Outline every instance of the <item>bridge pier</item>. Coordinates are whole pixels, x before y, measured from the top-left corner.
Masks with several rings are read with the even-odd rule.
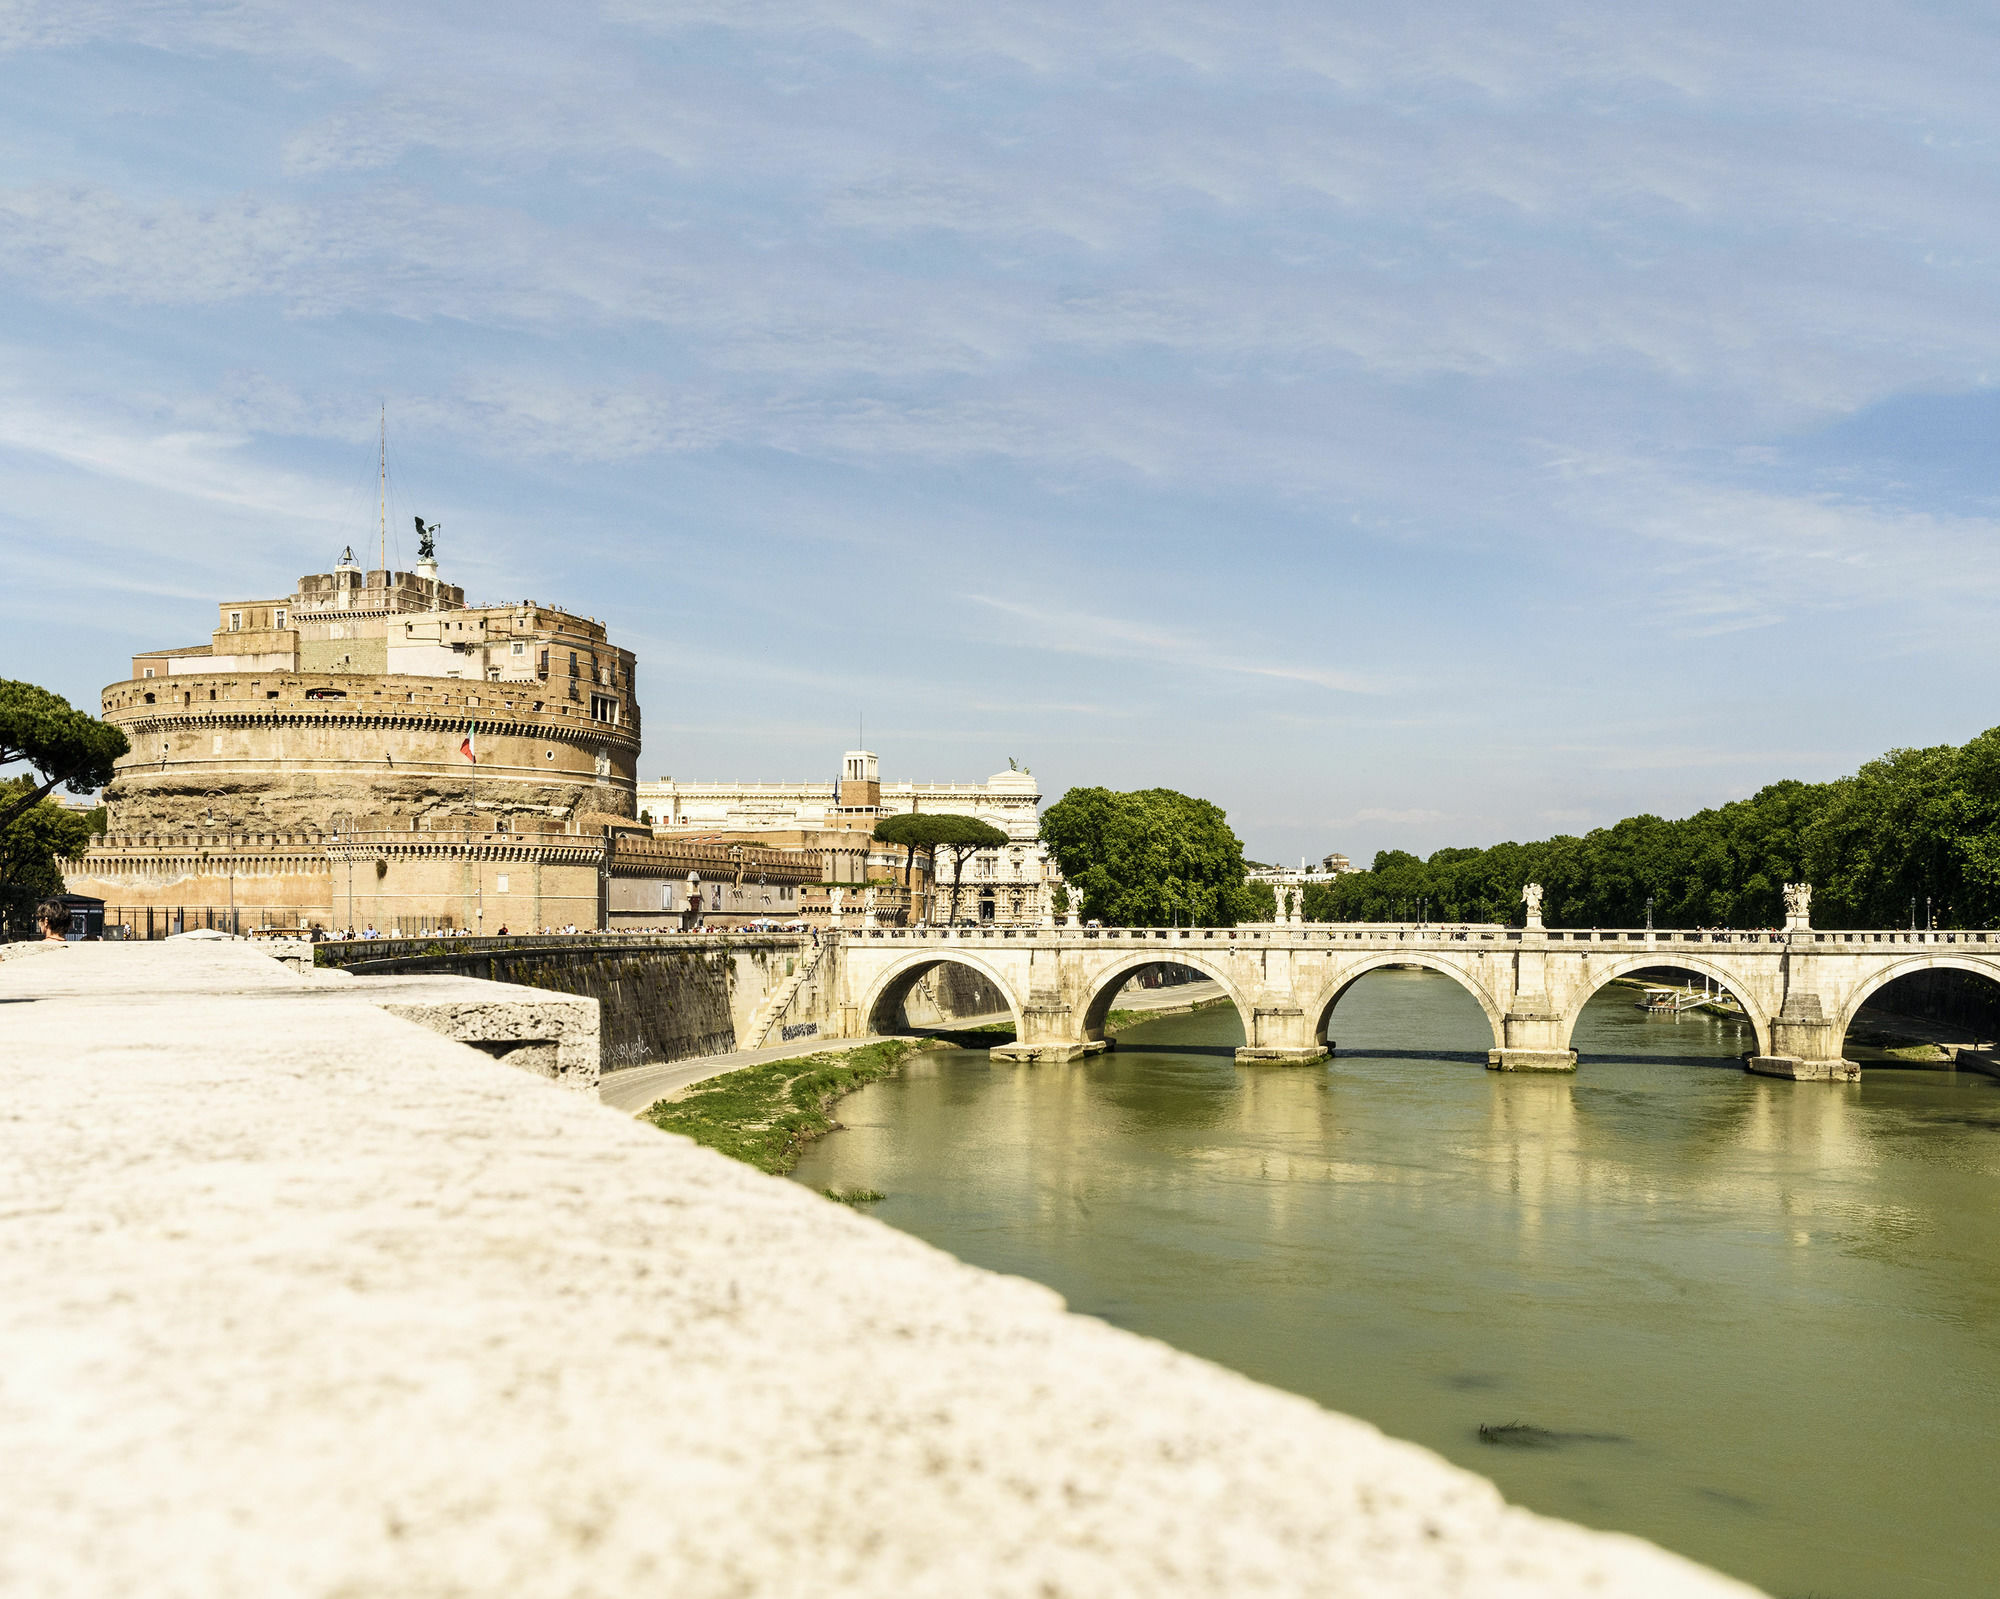
[[[1772,1026],[1772,1054],[1752,1056],[1745,1063],[1750,1073],[1801,1081],[1859,1081],[1861,1073],[1859,1064],[1840,1057],[1844,1036],[1825,1015],[1817,993],[1792,993]]]
[[[1550,1009],[1518,1007],[1503,1016],[1503,1047],[1488,1051],[1488,1069],[1503,1071],[1549,1071],[1572,1072],[1576,1071],[1577,1053],[1564,1044],[1562,1018]]]
[[[1041,999],[1022,1006],[1020,1027],[1014,1043],[995,1046],[989,1050],[989,1058],[1022,1062],[1059,1063],[1072,1061],[1111,1049],[1108,1039],[1089,1040],[1082,1037],[1070,1006],[1057,1000]]]
[[[1313,1036],[1313,1025],[1298,1006],[1258,1006],[1253,1009],[1250,1038],[1236,1050],[1235,1059],[1240,1064],[1306,1065],[1325,1059],[1330,1051],[1326,1042]]]

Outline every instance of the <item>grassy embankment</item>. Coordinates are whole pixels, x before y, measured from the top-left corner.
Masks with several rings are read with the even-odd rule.
[[[1224,995],[1184,1005],[1135,1010],[1114,1009],[1107,1018],[1104,1030],[1107,1036],[1114,1035],[1121,1030],[1136,1024],[1174,1015],[1179,1015],[1233,1005],[1233,1001]]]
[[[793,1168],[806,1144],[836,1126],[829,1111],[841,1096],[895,1071],[923,1041],[894,1039],[848,1050],[755,1064],[691,1086],[680,1097],[656,1102],[643,1116],[651,1123],[777,1176]],[[863,1203],[883,1197],[869,1190],[828,1191],[828,1196],[847,1203]]]
[[[675,1098],[659,1100],[643,1114],[645,1120],[773,1175],[786,1175],[795,1166],[805,1145],[836,1126],[830,1110],[841,1097],[898,1069],[910,1054],[924,1049],[989,1045],[1014,1035],[1012,1024],[998,1023],[913,1039],[893,1039],[856,1048],[755,1064],[692,1085]],[[1107,1020],[1106,1033],[1173,1011],[1114,1011]],[[828,1197],[853,1205],[883,1198],[871,1190],[826,1190]],[[1224,998],[1189,1007],[1194,1010],[1229,1002]]]

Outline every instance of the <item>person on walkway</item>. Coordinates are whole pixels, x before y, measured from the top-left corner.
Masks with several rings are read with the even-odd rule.
[[[42,931],[42,939],[46,942],[66,942],[70,921],[70,914],[66,906],[57,901],[49,900],[37,905],[36,920]]]

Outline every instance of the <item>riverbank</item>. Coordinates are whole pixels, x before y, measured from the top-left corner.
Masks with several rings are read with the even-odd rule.
[[[602,1097],[616,1107],[642,1112],[639,1118],[776,1176],[788,1175],[808,1144],[839,1125],[831,1111],[842,1097],[897,1070],[911,1054],[924,1050],[987,1046],[1015,1036],[1011,1014],[999,1012],[910,1037],[874,1038],[804,1056],[778,1048],[746,1053],[739,1067],[726,1055],[650,1069],[642,1082],[608,1081]],[[1104,1027],[1107,1037],[1138,1022],[1231,1005],[1218,983],[1206,981],[1173,988],[1138,991],[1134,1004],[1111,1012]],[[656,1089],[649,1102],[635,1096]]]
[[[870,1035],[855,1039],[800,1042],[774,1045],[627,1068],[605,1074],[599,1086],[599,1100],[609,1107],[637,1115],[697,1083],[763,1062],[802,1059],[802,1049],[819,1052],[843,1051],[884,1041],[884,1035]]]
[[[1705,994],[1702,1003],[1684,1007],[1684,1012],[1701,1012],[1737,1020],[1744,1020],[1744,1012],[1734,996],[1720,990],[1705,991],[1688,984],[1665,983],[1655,979],[1650,980],[1639,976],[1624,976],[1611,979],[1607,985],[1642,990],[1661,988],[1672,988],[1687,994]]]
[[[834,1104],[847,1094],[896,1070],[911,1053],[940,1045],[930,1040],[891,1038],[846,1049],[766,1061],[712,1076],[650,1106],[641,1119],[775,1176],[789,1174],[806,1145],[838,1125],[830,1113]]]
[[[1104,1031],[1109,1036],[1135,1024],[1170,1015],[1185,1014],[1231,1006],[1233,1003],[1217,982],[1183,985],[1189,991],[1200,990],[1213,991],[1178,1000],[1166,1000],[1157,1004],[1131,1005],[1115,1009],[1108,1015]],[[1147,991],[1163,995],[1174,993],[1172,989]]]

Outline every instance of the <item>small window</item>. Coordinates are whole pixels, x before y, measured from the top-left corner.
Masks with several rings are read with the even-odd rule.
[[[150,666],[143,668],[143,677],[146,679],[151,679],[155,677],[155,669]]]
[[[241,630],[242,622],[242,612],[233,610],[229,615],[229,631],[234,632]]]
[[[579,675],[578,655],[573,650],[569,655],[569,674],[573,679]]]
[[[149,692],[144,695],[144,702],[147,704],[154,704],[156,701],[156,697],[153,693]]]
[[[273,623],[274,629],[283,630],[286,626],[288,612],[283,608],[277,608],[273,614],[274,619]]]
[[[525,652],[525,644],[519,640],[512,643],[511,652],[515,656],[522,656]]]

